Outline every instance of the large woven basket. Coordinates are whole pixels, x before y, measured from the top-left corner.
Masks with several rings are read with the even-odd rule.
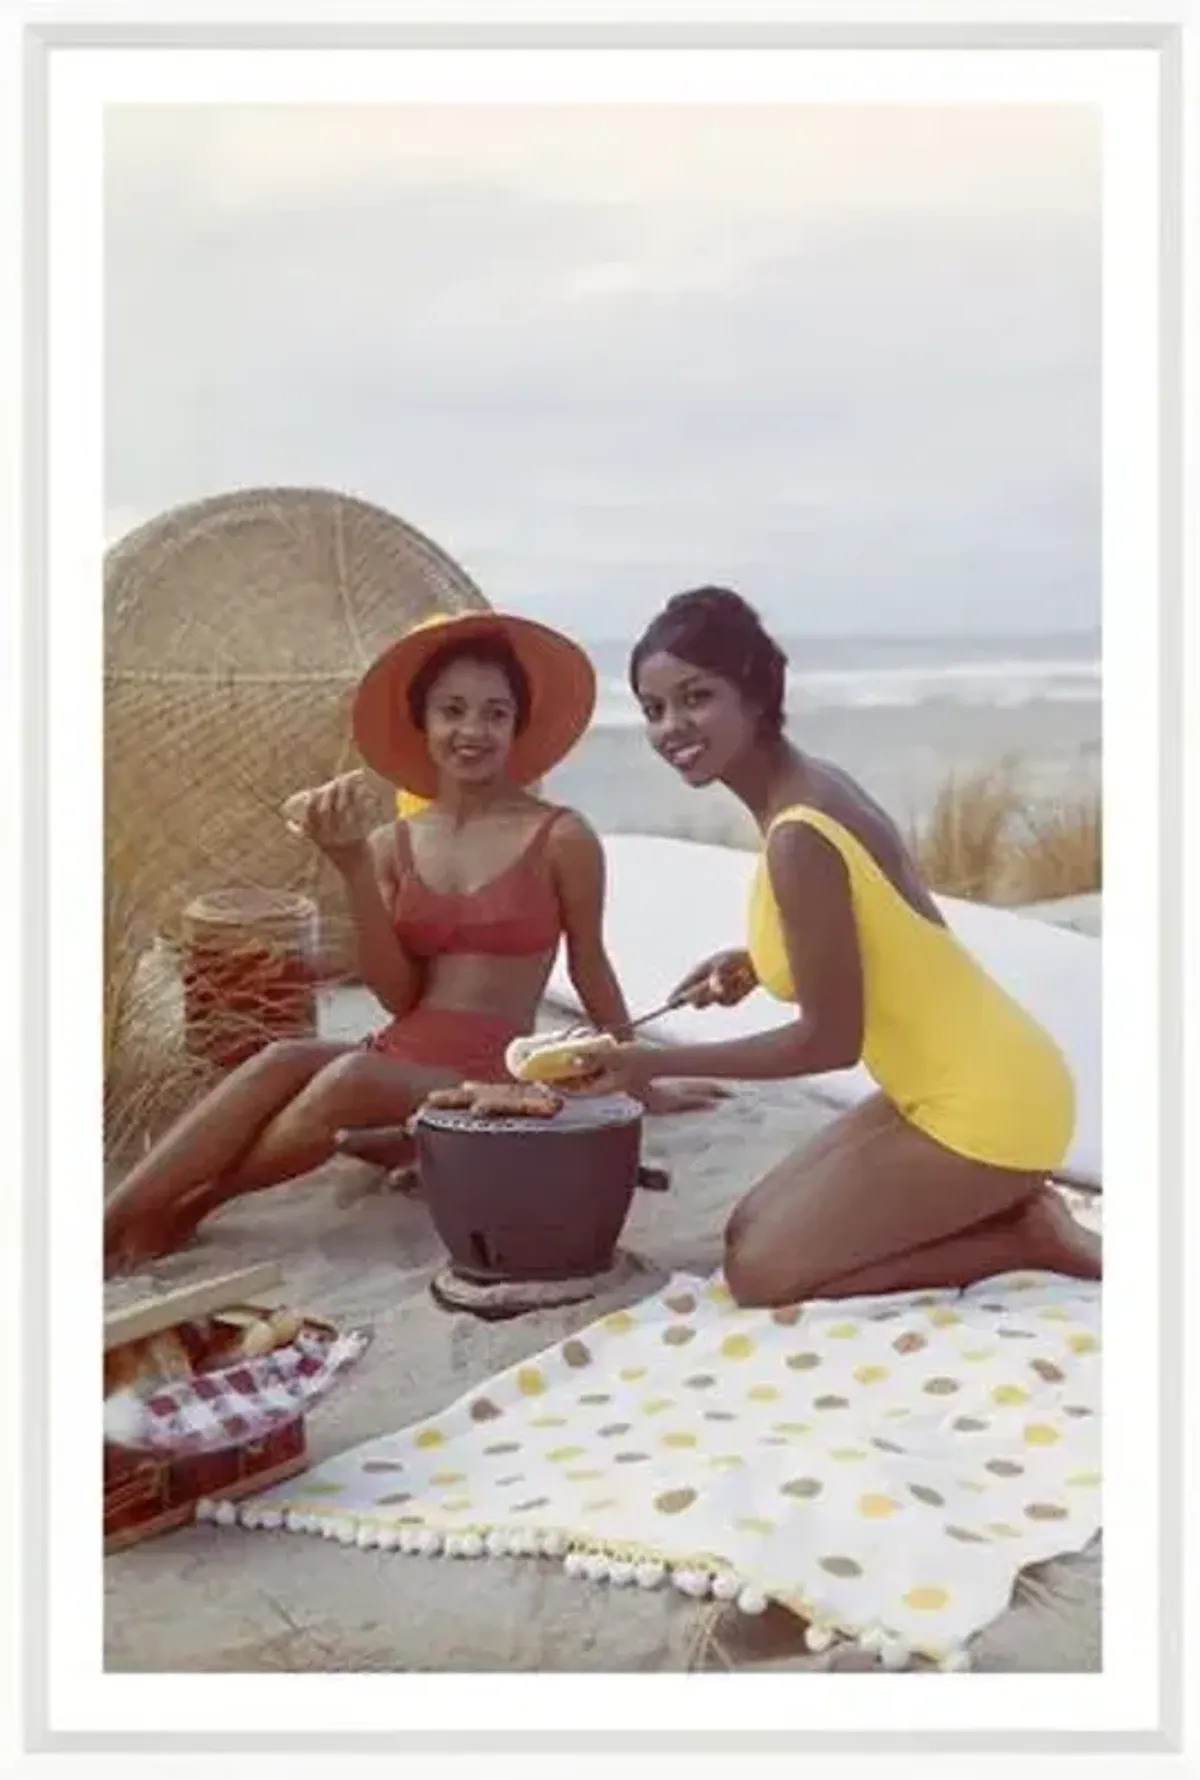
[[[237,491],[175,509],[134,531],[111,548],[105,560],[105,701],[106,975],[110,984],[129,984],[154,940],[179,941],[183,909],[201,894],[234,888],[300,892],[314,898],[321,915],[322,947],[334,970],[348,967],[347,924],[340,882],[316,852],[290,834],[278,812],[289,794],[360,763],[351,741],[349,715],[354,689],[369,660],[419,619],[437,610],[486,609],[487,602],[469,575],[430,540],[391,513],[340,493],[319,489],[272,488]],[[120,1010],[108,1009],[106,1046],[122,1049]]]
[[[278,814],[289,793],[359,763],[349,733],[349,709],[354,689],[369,660],[416,621],[434,611],[485,608],[484,596],[465,572],[411,525],[365,502],[323,490],[263,489],[233,493],[175,510],[138,529],[111,549],[105,563],[106,831],[108,868],[130,888],[145,935],[177,935],[183,906],[199,893],[238,885],[304,891],[330,916],[340,916],[340,891],[312,848],[296,844]]]

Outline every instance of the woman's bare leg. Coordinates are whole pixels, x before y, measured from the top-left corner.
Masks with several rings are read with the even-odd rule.
[[[907,1123],[894,1109],[875,1097],[822,1132],[815,1157],[803,1150],[779,1163],[735,1208],[726,1231],[725,1272],[732,1294],[743,1305],[781,1305],[815,1297],[840,1297],[943,1286],[960,1287],[1003,1272],[1035,1268],[1095,1279],[1101,1272],[1100,1240],[1077,1223],[1047,1187],[1045,1177],[976,1163],[949,1151]]]
[[[222,1182],[226,1197],[261,1190],[316,1168],[338,1150],[339,1133],[352,1126],[402,1125],[431,1089],[457,1084],[461,1076],[453,1070],[423,1066],[379,1052],[360,1050],[331,1062],[266,1127]]]
[[[952,1286],[962,1287],[1015,1270],[1037,1270],[1084,1278],[1101,1278],[1102,1252],[1100,1237],[1077,1222],[1052,1186],[1040,1180],[1037,1188],[1012,1212],[976,1225],[959,1234],[912,1250],[832,1281],[816,1295],[835,1298]]]
[[[190,1195],[235,1165],[276,1113],[325,1067],[352,1047],[316,1040],[274,1042],[244,1063],[184,1115],[127,1174],[105,1204],[105,1254],[116,1254],[136,1227],[151,1225]]]
[[[185,1197],[175,1209],[169,1224],[160,1225],[154,1236],[177,1247],[190,1238],[204,1219],[234,1198],[273,1187],[311,1172],[337,1153],[339,1132],[353,1125],[401,1124],[432,1088],[449,1085],[459,1079],[452,1071],[423,1067],[376,1052],[354,1050],[335,1057],[271,1118],[230,1168]]]

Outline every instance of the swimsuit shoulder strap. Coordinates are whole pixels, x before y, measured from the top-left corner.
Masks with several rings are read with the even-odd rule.
[[[781,811],[771,822],[767,831],[767,841],[778,826],[788,823],[801,823],[817,831],[833,846],[842,859],[851,881],[861,886],[886,887],[895,897],[901,895],[869,848],[843,823],[825,811],[808,804],[796,804]],[[764,847],[763,865],[766,870],[766,851]]]
[[[927,913],[913,904],[903,890],[897,885],[871,850],[849,827],[827,812],[810,805],[797,804],[780,812],[769,825],[768,838],[777,825],[791,821],[804,823],[821,833],[838,852],[844,862],[852,887],[876,908],[889,905],[944,939],[950,931],[945,923],[933,920]]]
[[[398,819],[393,822],[392,842],[394,861],[398,876],[402,878],[413,869],[413,855],[407,820]]]
[[[562,817],[573,813],[568,806],[552,806],[537,823],[526,846],[518,856],[517,865],[535,865],[543,853],[551,832]]]
[[[790,823],[802,823],[815,829],[829,840],[850,866],[857,857],[872,857],[859,839],[840,821],[826,812],[808,804],[794,804],[779,812],[769,824],[766,837],[768,841],[777,827]]]

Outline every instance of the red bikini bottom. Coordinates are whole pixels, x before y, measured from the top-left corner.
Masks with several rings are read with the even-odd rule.
[[[511,1041],[525,1030],[507,1019],[472,1011],[420,1005],[370,1036],[365,1042],[366,1048],[414,1064],[454,1071],[461,1079],[482,1082],[504,1082],[512,1079],[504,1063],[504,1053]]]

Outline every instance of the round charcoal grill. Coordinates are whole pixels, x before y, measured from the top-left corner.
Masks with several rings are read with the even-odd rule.
[[[622,1095],[570,1098],[553,1118],[487,1118],[452,1109],[423,1108],[414,1123],[421,1183],[435,1226],[457,1273],[482,1282],[573,1279],[608,1270],[637,1183],[643,1111],[641,1103]]]

